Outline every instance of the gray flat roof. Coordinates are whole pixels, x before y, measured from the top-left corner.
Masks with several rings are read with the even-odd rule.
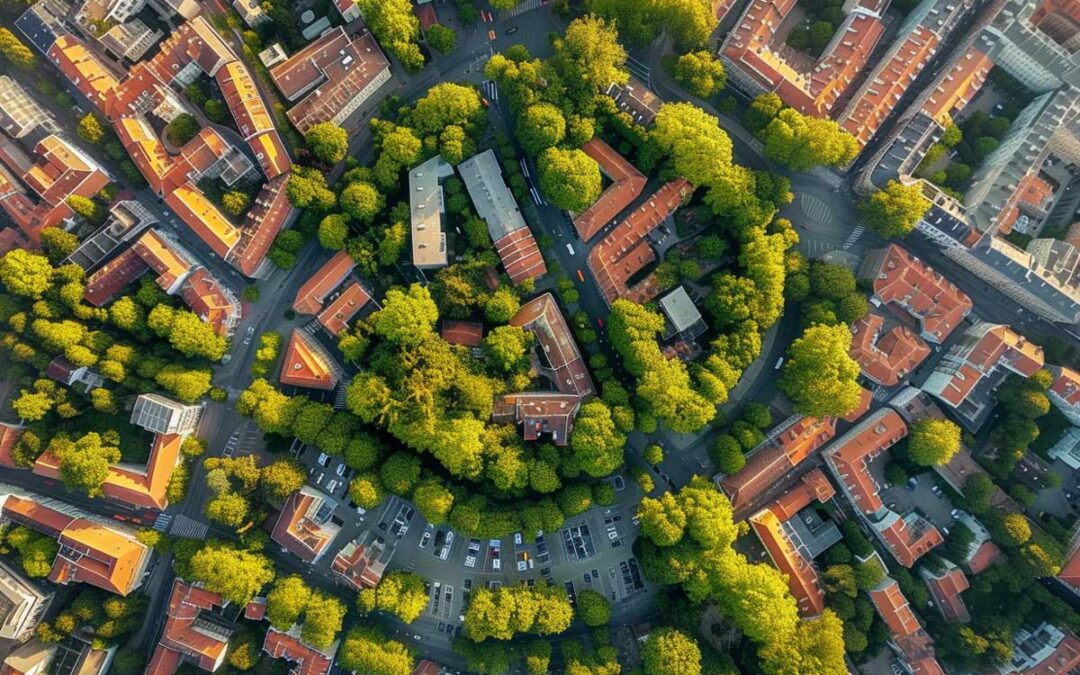
[[[409,173],[409,186],[411,215],[412,257],[413,264],[421,268],[443,267],[447,265],[447,253],[444,233],[442,229],[443,197],[440,182],[453,174],[454,168],[440,157],[436,156],[413,168]]]
[[[661,308],[678,332],[685,331],[703,318],[688,294],[684,286],[680,286],[660,299],[659,304]]]
[[[489,149],[460,163],[457,168],[465,183],[479,216],[485,221],[493,241],[497,242],[508,234],[526,227],[525,222],[514,198],[503,179],[499,165],[493,150]]]

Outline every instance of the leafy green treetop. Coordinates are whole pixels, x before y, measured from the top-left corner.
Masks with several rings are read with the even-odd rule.
[[[931,206],[930,200],[923,194],[919,182],[906,185],[894,180],[889,180],[883,188],[874,192],[859,205],[859,212],[866,225],[885,238],[902,237],[910,233]]]
[[[961,429],[950,420],[942,419],[924,418],[917,421],[912,425],[910,437],[908,443],[908,455],[914,463],[925,466],[939,466],[948,463],[959,450],[961,445]]]
[[[788,359],[783,368],[778,384],[794,403],[796,412],[813,416],[842,416],[857,408],[861,395],[861,388],[856,381],[860,371],[858,363],[848,356],[851,340],[851,334],[847,327],[842,325],[813,325],[806,329],[801,337],[795,340],[788,349]]]

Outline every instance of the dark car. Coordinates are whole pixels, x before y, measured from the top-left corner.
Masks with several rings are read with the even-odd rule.
[[[519,31],[519,27],[517,26],[513,26],[509,28],[508,28],[505,33],[507,35],[512,35]]]

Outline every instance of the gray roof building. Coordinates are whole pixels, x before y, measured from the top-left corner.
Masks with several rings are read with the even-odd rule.
[[[453,167],[438,155],[412,169],[409,174],[409,182],[412,240],[412,260],[414,265],[421,269],[436,269],[447,265],[446,235],[443,229],[443,216],[445,209],[441,182],[455,173]]]
[[[6,564],[0,562],[0,638],[23,642],[30,637],[34,628],[46,611],[54,595],[53,593],[44,593],[21,575]]]
[[[176,434],[185,435],[193,433],[197,426],[201,410],[200,406],[183,404],[158,394],[142,394],[136,399],[131,418],[131,423],[158,434]]]
[[[1029,0],[1009,0],[998,12],[989,26],[985,27],[979,36],[976,46],[1027,87],[1039,93],[1050,91],[1068,83],[1071,87],[1080,87],[1080,35],[1069,17],[1061,14],[1049,3],[1040,3]]]
[[[691,299],[684,286],[679,286],[659,300],[659,305],[667,320],[665,328],[665,340],[677,334],[688,340],[693,340],[707,329],[701,314]]]
[[[485,221],[493,241],[497,241],[509,234],[527,226],[515,200],[503,180],[500,167],[493,150],[489,149],[460,163],[458,168],[480,217]]]
[[[37,128],[46,133],[59,133],[60,129],[51,115],[40,105],[13,79],[5,75],[0,75],[0,129],[10,136],[17,139],[22,138]]]

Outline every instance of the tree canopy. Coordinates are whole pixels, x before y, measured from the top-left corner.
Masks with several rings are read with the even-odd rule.
[[[876,190],[867,198],[859,204],[859,213],[865,224],[884,238],[903,237],[910,233],[931,206],[930,200],[924,195],[918,183],[905,184],[890,179],[882,189]]]
[[[961,431],[958,425],[949,420],[944,419],[922,418],[912,424],[908,445],[908,455],[914,463],[925,466],[946,465],[961,448]]]
[[[596,201],[601,191],[601,177],[598,163],[578,148],[569,150],[549,147],[540,154],[538,160],[539,188],[544,195],[555,207],[576,212],[582,211]]]
[[[343,128],[332,122],[322,122],[312,126],[305,135],[305,144],[309,151],[320,161],[331,165],[336,164],[344,160],[348,147],[348,134]]]
[[[803,414],[815,416],[841,416],[855,409],[860,401],[861,389],[857,382],[860,369],[858,363],[848,356],[851,340],[851,332],[843,325],[813,325],[804,330],[803,335],[792,343],[788,350],[788,359],[783,367],[778,385],[794,402],[795,410]]]
[[[706,99],[710,98],[723,90],[726,84],[726,73],[722,63],[706,50],[685,53],[676,60],[674,74],[677,81],[692,94],[700,98]]]

